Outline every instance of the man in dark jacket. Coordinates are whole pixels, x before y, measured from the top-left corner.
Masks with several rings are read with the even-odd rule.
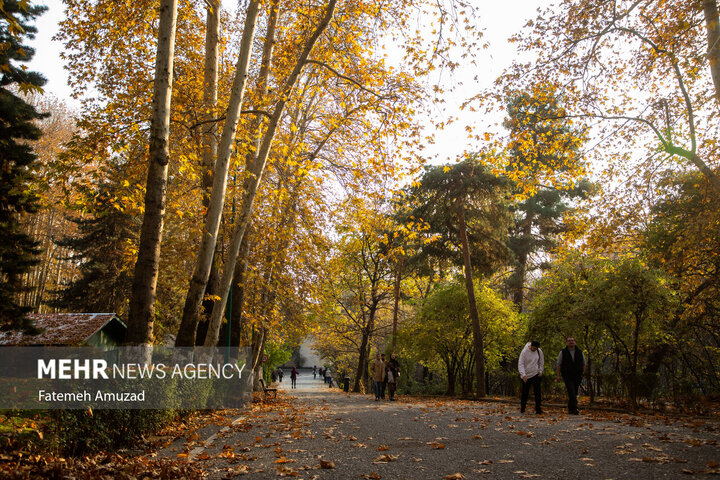
[[[586,364],[586,360],[582,352],[576,346],[574,337],[567,337],[566,342],[566,348],[562,350],[558,356],[557,363],[557,381],[564,381],[568,395],[568,412],[575,415],[579,414],[577,399],[578,390],[585,372]]]
[[[386,371],[386,379],[388,387],[389,393],[389,401],[395,401],[395,393],[398,385],[400,365],[399,362],[396,358],[396,354],[392,353],[389,361],[387,362],[385,367]]]

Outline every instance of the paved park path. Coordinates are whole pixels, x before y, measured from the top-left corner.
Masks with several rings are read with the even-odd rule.
[[[171,444],[160,455],[188,457],[212,479],[293,477],[307,479],[500,479],[635,479],[720,478],[720,423],[716,420],[696,420],[587,411],[579,416],[569,416],[559,409],[548,408],[544,415],[520,414],[518,406],[503,403],[460,401],[439,401],[402,397],[396,402],[375,402],[370,395],[347,394],[313,379],[311,373],[303,372],[298,381],[298,388],[290,390],[289,374],[285,376],[278,399],[253,404],[252,408],[224,421],[198,432],[190,442]]]

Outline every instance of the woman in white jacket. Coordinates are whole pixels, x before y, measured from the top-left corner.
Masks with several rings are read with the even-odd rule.
[[[520,355],[518,362],[518,369],[523,382],[521,397],[521,412],[525,412],[527,402],[531,385],[532,386],[535,398],[535,410],[537,414],[542,414],[541,403],[541,393],[540,384],[544,366],[544,356],[538,341],[531,341],[526,344]]]

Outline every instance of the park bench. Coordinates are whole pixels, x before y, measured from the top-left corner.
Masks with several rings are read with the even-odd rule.
[[[277,388],[270,388],[265,385],[264,379],[261,378],[259,381],[264,393],[267,399],[268,393],[273,392],[274,394],[274,398],[278,397],[277,396]]]

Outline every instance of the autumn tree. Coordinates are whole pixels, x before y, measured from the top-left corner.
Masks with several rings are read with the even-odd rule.
[[[131,262],[132,258],[127,247],[136,243],[137,231],[139,220],[120,203],[116,199],[123,196],[117,189],[123,184],[120,180],[123,176],[122,165],[117,164],[106,167],[107,173],[104,181],[94,189],[83,192],[88,198],[84,203],[88,205],[82,212],[78,212],[70,219],[77,227],[77,232],[70,236],[56,239],[55,243],[69,252],[69,260],[78,265],[79,274],[59,287],[55,298],[49,303],[53,306],[67,311],[86,312],[113,312],[121,316],[126,313],[132,278]]]
[[[16,63],[30,61],[35,51],[22,43],[27,38],[32,39],[37,30],[30,23],[47,9],[42,6],[31,6],[21,1],[5,1],[0,10],[0,153],[0,244],[0,328],[31,328],[25,315],[29,309],[18,304],[15,294],[20,290],[19,282],[23,273],[27,272],[36,261],[36,256],[39,252],[37,242],[24,232],[20,223],[20,216],[25,213],[34,213],[38,207],[38,196],[31,188],[33,170],[36,156],[29,141],[40,139],[41,131],[35,122],[44,116],[22,98],[17,92],[41,92],[46,80],[38,73],[29,71]]]
[[[66,47],[63,53],[76,96],[82,98],[82,107],[78,114],[81,131],[73,141],[73,155],[66,158],[59,177],[65,179],[70,204],[75,193],[103,182],[103,165],[114,159],[123,163],[127,183],[116,188],[123,207],[133,215],[143,210],[147,169],[139,160],[147,157],[148,139],[155,57],[155,50],[146,46],[157,44],[157,11],[139,3],[118,4],[114,2],[83,0],[66,4],[68,21],[61,23],[58,35]],[[188,274],[188,263],[192,262],[202,223],[202,176],[203,130],[208,126],[206,112],[201,107],[203,99],[204,42],[206,9],[188,1],[179,1],[178,5],[177,48],[174,55],[173,114],[169,127],[170,158],[165,203],[162,248],[165,253],[160,257],[154,326],[157,336],[175,334]],[[229,57],[228,44],[238,37],[236,26],[228,15],[220,16],[220,23],[229,33],[219,38],[218,86],[219,110],[227,103],[230,85],[229,73],[235,61]],[[131,244],[126,251],[131,255],[137,255],[137,244]],[[94,94],[87,94],[91,86]]]
[[[227,112],[214,166],[212,190],[207,198],[208,210],[205,216],[205,225],[193,275],[186,298],[180,330],[176,344],[180,346],[194,345],[194,340],[198,314],[209,277],[227,190],[227,177],[231,155],[235,141],[235,136],[245,92],[253,42],[259,9],[259,2],[251,1],[248,5],[240,48]],[[221,290],[220,301],[222,307],[214,306],[211,320],[205,342],[205,346],[214,346],[219,334],[220,322],[230,289],[232,278],[231,276],[226,288],[220,285]],[[230,276],[234,270],[240,241],[235,250],[235,257],[226,263],[225,275]]]
[[[718,211],[714,206],[717,201],[717,193],[704,182],[697,172],[680,176],[667,176],[662,183],[663,193],[651,207],[649,220],[637,239],[637,246],[646,252],[650,266],[661,268],[673,277],[681,300],[671,324],[673,335],[667,339],[679,363],[674,372],[673,381],[683,385],[682,390],[691,391],[690,379],[705,394],[720,391],[718,347],[720,343],[720,322],[718,318],[718,290],[720,286],[720,259],[717,254],[720,240],[717,229]]]
[[[137,260],[133,280],[128,318],[128,332],[125,340],[128,344],[147,345],[152,344],[155,302],[165,210],[167,176],[169,159],[169,131],[177,10],[177,0],[161,0],[159,11],[159,24],[155,70],[152,114],[150,128],[148,170],[145,194],[143,223],[141,229]]]
[[[420,251],[421,255],[438,256],[452,259],[463,267],[469,306],[469,312],[473,328],[474,350],[476,366],[477,396],[485,396],[485,359],[481,326],[473,284],[473,278],[475,274],[486,275],[492,273],[507,261],[507,233],[509,214],[507,199],[509,184],[507,180],[491,173],[478,157],[470,157],[456,164],[428,167],[419,181],[410,188],[408,195],[411,210],[408,216],[425,222],[430,226],[426,233],[437,235],[437,240],[424,245]]]
[[[359,392],[367,378],[367,369],[373,344],[379,348],[388,330],[387,312],[393,291],[394,273],[388,254],[389,245],[385,242],[384,229],[389,221],[388,217],[380,212],[377,206],[367,205],[360,199],[350,199],[347,203],[350,210],[338,230],[339,238],[335,245],[334,255],[329,259],[329,275],[323,285],[324,305],[316,322],[318,326],[318,346],[320,351],[326,351],[328,343],[336,343],[335,347],[342,350],[332,352],[335,357],[348,356],[357,363],[347,366],[355,371],[353,391]]]
[[[579,180],[586,173],[580,151],[585,135],[573,127],[567,118],[558,93],[552,86],[541,84],[528,91],[514,91],[506,93],[507,117],[502,125],[508,130],[508,142],[504,170],[516,183],[515,194],[517,199],[512,206],[514,221],[508,244],[514,255],[513,271],[507,283],[515,303],[522,312],[527,275],[543,265],[543,261],[536,258],[546,254],[558,245],[559,236],[567,229],[562,217],[571,209],[573,200],[586,196],[590,186],[588,181]]]
[[[720,192],[720,179],[717,174],[717,115],[718,29],[716,0],[685,0],[678,2],[624,0],[583,2],[567,0],[543,10],[535,21],[529,22],[525,31],[514,38],[525,49],[537,55],[533,64],[517,65],[501,81],[519,88],[533,78],[541,78],[566,93],[568,115],[595,126],[597,138],[615,139],[614,145],[604,141],[601,155],[610,159],[610,150],[615,158],[606,170],[607,175],[623,169],[630,175],[638,162],[635,151],[647,152],[652,161],[643,171],[651,171],[663,158],[676,158],[686,167],[695,167],[716,190]]]
[[[70,141],[76,130],[74,113],[65,102],[51,95],[45,94],[34,94],[23,97],[39,111],[47,112],[49,116],[38,121],[37,124],[42,131],[42,136],[31,144],[38,158],[34,179],[32,186],[39,198],[39,209],[37,213],[22,215],[21,222],[25,232],[40,243],[41,253],[38,263],[23,276],[22,284],[26,290],[19,295],[22,303],[33,308],[37,312],[44,312],[47,308],[48,293],[57,289],[59,285],[75,272],[74,266],[67,259],[67,253],[64,248],[54,244],[53,240],[61,236],[74,234],[73,225],[67,218],[71,211],[66,200],[67,185],[62,174],[63,167],[61,158],[65,150],[65,144]]]

